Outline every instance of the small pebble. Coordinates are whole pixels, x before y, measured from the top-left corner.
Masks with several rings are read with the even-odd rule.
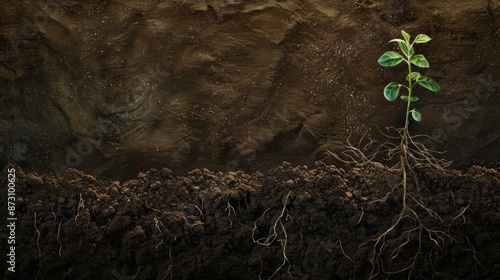
[[[351,199],[352,197],[353,199],[353,195],[352,192],[348,191],[345,193],[345,194],[347,198]]]

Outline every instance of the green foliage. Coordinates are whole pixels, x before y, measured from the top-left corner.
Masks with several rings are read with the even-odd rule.
[[[410,113],[414,120],[421,121],[422,115],[420,111],[415,108],[410,110],[411,103],[416,102],[420,99],[416,96],[412,96],[413,91],[413,87],[417,84],[430,91],[435,92],[440,90],[438,83],[433,79],[427,76],[423,76],[418,72],[412,72],[412,65],[422,68],[429,68],[429,63],[423,54],[415,54],[414,44],[420,44],[429,42],[431,38],[424,34],[418,34],[410,44],[411,36],[404,31],[401,31],[403,39],[393,39],[389,42],[396,42],[402,54],[395,51],[389,51],[383,54],[378,60],[379,64],[384,67],[392,67],[398,65],[402,62],[406,62],[408,69],[408,75],[406,76],[407,86],[396,82],[390,82],[384,89],[384,96],[388,101],[392,101],[396,100],[402,87],[406,88],[408,91],[408,95],[401,96],[402,101],[407,102],[406,119],[407,121],[405,125],[406,126],[408,122],[408,117]]]
[[[440,88],[436,81],[435,81],[431,78],[430,77],[422,76],[416,82],[423,87],[431,91],[436,92],[440,90]]]
[[[400,89],[402,85],[396,82],[391,82],[385,87],[384,91],[384,95],[386,99],[390,101],[394,101],[397,97],[399,93]]]
[[[378,62],[379,64],[386,67],[390,67],[395,66],[401,63],[404,59],[400,54],[394,51],[390,51],[385,53],[379,58]]]
[[[417,109],[415,108],[411,110],[412,116],[416,121],[421,121],[422,115],[420,111]]]

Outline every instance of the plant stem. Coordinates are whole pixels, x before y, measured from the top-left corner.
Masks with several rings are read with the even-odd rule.
[[[408,98],[407,103],[405,123],[401,139],[401,156],[400,154],[401,160],[401,170],[403,174],[403,213],[406,208],[407,188],[407,183],[406,164],[408,164],[408,157],[407,152],[409,132],[408,133],[409,126],[409,122],[410,106],[412,95],[413,82],[411,73],[412,73],[410,58],[410,56],[407,56],[408,72],[409,81],[408,82]]]
[[[412,82],[412,78],[411,74],[412,72],[410,58],[409,56],[407,57],[408,71],[409,82],[408,91],[408,96],[406,114],[404,130],[406,131],[408,129],[409,119],[410,106],[412,95],[412,89],[413,85]]]

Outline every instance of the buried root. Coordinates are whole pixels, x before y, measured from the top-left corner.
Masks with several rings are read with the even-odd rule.
[[[71,267],[63,276],[63,280],[72,272],[73,268],[73,263],[72,261],[66,253],[63,248],[63,246],[59,238],[60,238],[61,227],[63,220],[64,219],[61,219],[58,226],[57,230],[57,234],[56,239],[59,245],[59,249],[58,252],[59,256],[63,256],[67,258],[71,263]]]
[[[56,240],[59,246],[58,251],[58,256],[63,256],[72,264],[68,271],[65,272],[62,278],[64,280],[73,271],[74,267],[73,261],[71,259],[67,254],[63,247],[63,244],[60,239],[61,235],[61,231],[63,224],[63,218],[57,223],[57,219],[57,215],[55,214],[52,205],[51,208],[53,219],[54,217],[53,223],[49,230],[50,232],[53,228],[57,224],[56,237]],[[37,273],[34,279],[39,279],[40,277],[42,265],[42,250],[40,244],[41,232],[37,226],[37,213],[36,210],[33,214],[33,226],[36,232],[37,236],[36,240],[36,244],[38,255],[38,266]]]
[[[229,226],[231,227],[233,223],[232,219],[231,218],[231,213],[233,213],[234,218],[235,216],[235,221],[238,222],[236,219],[236,213],[235,208],[231,205],[229,200],[228,199],[227,205],[224,209],[224,211],[228,213],[227,218],[229,220],[230,224]]]
[[[37,238],[36,242],[38,251],[38,255],[39,263],[37,274],[35,278],[36,279],[38,279],[41,271],[42,261],[42,254],[40,245],[39,240],[40,242],[40,236],[41,234],[37,227],[36,222],[37,224],[37,215],[35,211],[34,213],[34,226],[35,230],[37,233]]]
[[[270,209],[271,208],[266,209],[259,219],[257,219],[254,223],[254,227],[252,230],[252,238],[253,242],[263,246],[268,247],[275,243],[275,240],[279,242],[279,246],[283,260],[281,264],[267,279],[271,279],[288,263],[287,273],[291,278],[291,271],[290,273],[291,265],[286,253],[288,239],[288,235],[285,227],[282,220],[283,218],[287,221],[292,219],[288,212],[287,207],[288,199],[290,195],[291,191],[290,190],[287,194],[283,203],[283,207],[278,217],[274,220],[273,224],[269,230],[268,236],[256,239],[255,236],[258,229],[257,225],[257,221],[265,216]],[[259,279],[261,279],[263,266],[261,262],[261,271],[259,274]]]

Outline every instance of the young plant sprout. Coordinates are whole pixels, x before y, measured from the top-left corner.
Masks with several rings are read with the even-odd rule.
[[[428,35],[422,34],[417,35],[414,40],[410,44],[410,35],[404,31],[401,31],[403,39],[393,39],[389,42],[396,42],[398,45],[403,55],[394,51],[389,51],[385,53],[378,59],[378,63],[382,66],[387,67],[392,67],[397,65],[404,61],[407,65],[408,70],[408,74],[406,78],[407,85],[404,85],[397,82],[391,82],[384,88],[384,96],[389,101],[393,101],[398,97],[401,87],[407,88],[408,95],[401,95],[401,99],[407,103],[405,129],[407,129],[410,112],[414,120],[421,121],[422,115],[418,109],[414,108],[411,109],[411,103],[415,102],[419,100],[418,96],[413,96],[413,87],[417,84],[431,91],[436,92],[440,90],[438,83],[433,79],[427,76],[423,76],[418,72],[412,72],[412,65],[422,68],[429,68],[429,63],[423,54],[415,54],[414,48],[414,44],[428,43],[431,39]]]
[[[339,155],[332,153],[335,158],[349,165],[363,166],[367,169],[372,168],[379,168],[385,166],[375,161],[380,154],[385,154],[384,161],[395,165],[389,167],[390,172],[400,177],[400,181],[396,181],[395,186],[381,199],[375,200],[369,203],[386,202],[391,195],[400,198],[399,212],[387,229],[361,245],[372,244],[370,261],[372,268],[369,279],[376,278],[380,274],[393,275],[407,273],[407,279],[413,279],[414,274],[430,268],[435,269],[429,256],[436,250],[441,250],[449,239],[452,243],[457,240],[452,236],[453,232],[444,222],[439,213],[430,207],[425,195],[429,193],[421,190],[422,179],[419,174],[430,171],[447,173],[446,169],[452,162],[433,156],[441,153],[427,149],[418,139],[430,137],[423,134],[412,136],[409,131],[410,114],[415,121],[421,121],[422,115],[420,111],[412,105],[420,99],[414,93],[413,89],[417,84],[428,90],[435,92],[440,90],[438,83],[433,79],[413,70],[412,67],[429,68],[429,61],[421,54],[415,54],[414,45],[430,42],[431,38],[424,34],[419,34],[410,42],[411,37],[406,31],[401,31],[403,39],[394,39],[389,41],[398,43],[400,52],[388,51],[379,58],[378,62],[381,66],[390,67],[398,65],[402,62],[406,62],[408,73],[406,77],[407,83],[390,82],[384,89],[384,95],[387,100],[393,101],[400,97],[406,104],[405,124],[403,128],[386,127],[388,133],[380,132],[391,140],[374,147],[375,141],[363,134],[357,144],[347,139],[346,150]],[[397,257],[407,264],[394,268],[393,263]],[[432,216],[439,223],[428,223],[424,216]],[[469,243],[467,251],[471,251],[474,259],[475,251],[474,247]],[[435,271],[427,271],[448,279],[448,276]],[[415,251],[409,244],[419,243],[418,247]],[[401,88],[407,89],[400,95]],[[420,262],[425,264],[419,269]],[[362,210],[360,221],[364,214]]]

